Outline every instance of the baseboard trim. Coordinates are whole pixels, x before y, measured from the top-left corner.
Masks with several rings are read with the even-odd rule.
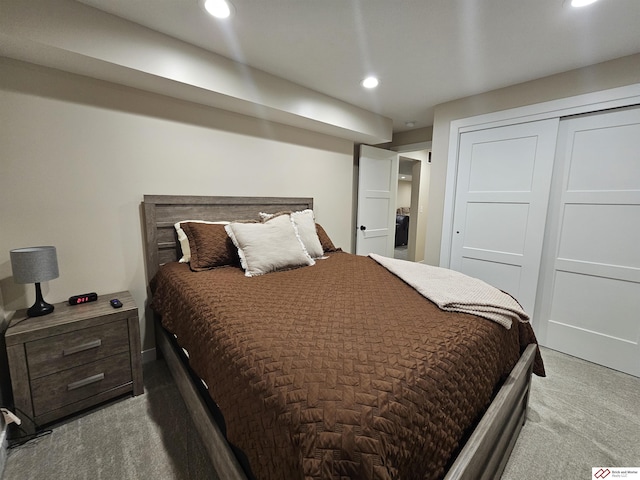
[[[154,348],[142,351],[142,363],[149,363],[155,361],[157,358],[156,349],[154,346]]]

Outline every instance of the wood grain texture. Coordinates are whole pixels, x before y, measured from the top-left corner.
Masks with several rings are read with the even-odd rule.
[[[136,396],[144,393],[142,370],[141,343],[139,328],[139,320],[137,314],[128,318],[129,346],[133,388],[133,395]]]
[[[117,387],[98,394],[64,406],[60,408],[35,417],[34,420],[40,426],[45,425],[60,419],[74,414],[88,408],[93,407],[101,403],[124,395],[131,392],[132,386],[130,381]]]
[[[51,411],[93,396],[131,382],[131,369],[129,352],[111,356],[91,363],[85,364],[44,377],[36,379],[31,382],[33,405],[35,416],[40,416]],[[103,379],[89,383],[78,388],[72,388],[73,384],[95,376],[103,373]]]
[[[125,320],[133,313],[137,315],[137,306],[129,292],[119,292],[111,294],[99,296],[97,301],[79,305],[71,306],[66,302],[56,303],[54,312],[46,316],[29,318],[26,314],[26,309],[17,311],[10,323],[5,336],[7,345],[11,345],[28,342],[57,335],[76,331],[77,329],[100,325],[118,320]],[[122,308],[114,309],[108,301],[112,298],[119,298],[123,304]]]
[[[146,247],[146,263],[148,280],[152,279],[160,265],[172,261],[177,261],[180,257],[180,251],[174,227],[175,223],[184,220],[230,221],[236,220],[259,219],[259,212],[275,213],[281,211],[295,211],[313,208],[313,199],[304,197],[233,197],[211,196],[180,196],[144,195],[143,209],[145,217]]]
[[[30,376],[32,380],[80,365],[86,364],[118,353],[129,352],[128,328],[124,321],[118,321],[87,328],[27,343],[26,345]],[[84,350],[73,352],[80,348]],[[94,346],[98,341],[100,345]]]
[[[503,385],[485,414],[447,474],[444,480],[471,480],[499,478],[505,466],[516,439],[525,420],[531,375],[537,345],[531,344],[527,348]]]
[[[23,344],[18,344],[7,347],[7,352],[12,388],[15,412],[22,421],[22,427],[27,434],[35,432],[35,426],[32,421],[33,416],[33,408],[31,398],[31,391],[30,384],[28,380],[28,371],[25,348]]]
[[[55,304],[55,311],[47,316],[31,318],[26,316],[26,310],[17,311],[10,323],[5,335],[14,396],[14,406],[24,421],[25,431],[32,432],[35,428],[101,402],[132,391],[134,395],[143,394],[138,309],[130,293],[125,291],[100,296],[97,301],[70,307],[66,302]],[[108,301],[113,298],[119,298],[124,305],[115,310]],[[84,385],[84,380],[104,373],[104,379]],[[69,384],[78,388],[68,389]]]

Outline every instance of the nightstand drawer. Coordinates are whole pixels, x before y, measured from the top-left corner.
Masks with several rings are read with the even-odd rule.
[[[83,329],[27,343],[26,348],[29,370],[29,375],[32,380],[77,366],[86,364],[117,353],[128,352],[129,346],[128,329],[125,321],[119,321]]]
[[[35,416],[40,416],[49,412],[70,404],[131,382],[132,377],[129,352],[125,352],[94,362],[40,378],[32,381],[33,408]]]

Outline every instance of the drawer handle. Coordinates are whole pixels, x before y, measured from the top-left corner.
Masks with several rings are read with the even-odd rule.
[[[68,384],[67,389],[69,391],[80,388],[87,385],[98,382],[104,379],[105,376],[103,372],[72,383]]]
[[[101,339],[96,339],[98,340],[91,341],[84,344],[69,348],[63,350],[63,357],[94,348],[101,347]]]

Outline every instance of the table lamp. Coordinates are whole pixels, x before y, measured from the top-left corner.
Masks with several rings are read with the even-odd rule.
[[[32,247],[15,249],[10,251],[10,256],[14,281],[21,284],[35,283],[36,293],[36,299],[34,304],[28,309],[27,314],[30,317],[34,317],[46,315],[50,313],[54,310],[54,306],[44,301],[41,290],[40,282],[51,280],[57,278],[59,274],[57,261],[56,248],[52,246],[38,246]]]

